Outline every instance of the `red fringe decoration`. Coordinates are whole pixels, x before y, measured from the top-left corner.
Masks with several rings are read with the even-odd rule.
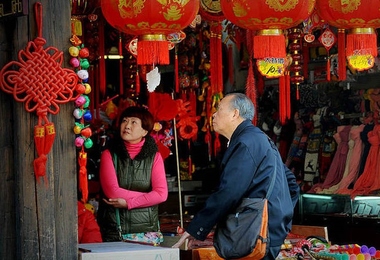
[[[300,98],[299,88],[299,84],[296,84],[296,99],[299,100]]]
[[[139,40],[137,46],[137,64],[142,65],[149,65],[156,64],[167,65],[170,63],[169,54],[169,45],[168,41],[155,41]]]
[[[339,80],[346,80],[347,75],[346,70],[346,55],[345,50],[346,46],[345,39],[345,30],[343,29],[338,29],[338,70]]]
[[[254,53],[254,58],[258,59],[262,59],[268,57],[286,57],[286,47],[285,36],[283,35],[258,35],[254,37],[253,49]]]
[[[360,55],[361,54],[369,54],[373,56],[374,57],[376,57],[378,53],[377,48],[377,38],[376,34],[348,34],[347,37],[346,56],[350,56],[354,55],[356,51],[361,51]]]

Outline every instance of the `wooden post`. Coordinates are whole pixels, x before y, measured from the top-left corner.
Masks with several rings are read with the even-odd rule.
[[[34,175],[33,162],[37,155],[35,148],[33,132],[38,118],[35,113],[29,113],[24,109],[24,104],[14,101],[12,96],[0,91],[0,157],[2,158],[0,180],[0,217],[3,228],[0,237],[0,259],[77,259],[77,176],[76,155],[73,130],[74,120],[72,115],[73,103],[61,104],[58,115],[49,115],[48,119],[55,124],[56,136],[46,166],[47,183],[41,180],[37,182]],[[18,59],[17,55],[20,49],[24,49],[29,41],[35,39],[38,35],[33,6],[38,1],[30,0],[28,6],[23,6],[29,10],[29,15],[9,18],[0,20],[0,38],[5,41],[7,47],[0,46],[0,69],[9,62]],[[41,0],[43,11],[42,36],[47,42],[44,48],[52,46],[64,52],[65,62],[64,67],[68,67],[68,49],[71,45],[69,40],[71,36],[70,25],[71,12],[70,7],[70,1],[55,1]]]

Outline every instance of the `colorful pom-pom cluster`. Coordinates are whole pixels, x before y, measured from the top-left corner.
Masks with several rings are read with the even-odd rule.
[[[93,146],[93,142],[90,137],[92,136],[92,131],[88,124],[92,119],[92,115],[89,109],[90,104],[90,100],[88,95],[91,91],[91,87],[88,82],[89,76],[88,69],[90,66],[88,59],[89,55],[89,50],[82,45],[80,46],[72,46],[68,49],[71,56],[70,60],[70,64],[75,70],[79,80],[76,89],[80,95],[75,101],[75,108],[73,112],[73,115],[75,119],[75,125],[73,129],[76,136],[74,144],[78,148],[85,148],[89,149]]]

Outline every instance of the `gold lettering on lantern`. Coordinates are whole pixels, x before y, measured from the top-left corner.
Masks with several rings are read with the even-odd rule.
[[[266,58],[261,60],[257,60],[257,66],[260,73],[264,76],[268,78],[275,78],[279,77],[283,75],[285,70],[285,58],[268,57]]]
[[[184,6],[186,6],[189,2],[191,0],[157,0],[157,2],[161,4],[164,9],[165,7],[165,11],[162,13],[164,17],[167,21],[175,21],[180,20],[184,12]]]
[[[146,0],[119,0],[118,8],[120,15],[123,19],[128,18],[132,18],[135,16],[136,16],[141,13],[144,6]]]
[[[247,16],[248,12],[248,7],[245,5],[244,7],[243,3],[235,2],[234,1],[232,9],[235,16],[236,17],[243,17]]]
[[[354,12],[355,11],[356,11],[361,4],[361,0],[330,0],[329,3],[329,7],[333,9],[334,11],[345,14]]]
[[[266,4],[272,9],[273,9],[277,12],[289,11],[293,9],[298,5],[299,1],[300,0],[266,0]]]

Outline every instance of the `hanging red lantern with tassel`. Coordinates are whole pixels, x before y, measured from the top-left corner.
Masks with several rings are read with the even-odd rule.
[[[199,9],[199,0],[176,1],[172,0],[146,0],[142,1],[136,0],[125,1],[119,0],[101,0],[101,7],[103,15],[109,24],[118,30],[125,33],[139,36],[137,47],[137,63],[142,65],[146,64],[150,65],[155,64],[169,64],[169,43],[166,37],[172,33],[177,32],[187,27],[195,18]]]
[[[279,77],[279,95],[281,100],[290,94],[290,85],[285,81],[289,80],[289,75],[285,71],[287,66],[286,39],[284,31],[302,23],[314,10],[316,0],[307,0],[301,1],[291,0],[287,1],[265,0],[221,0],[221,8],[224,15],[229,21],[239,27],[255,31],[253,38],[253,58],[257,59],[258,68],[262,75],[266,77]],[[288,113],[289,115],[290,105],[287,101],[282,101],[279,110],[281,123],[285,123]]]
[[[254,58],[261,59],[269,57],[286,58],[286,40],[283,31],[299,24],[311,14],[314,8],[316,0],[293,1],[261,0],[254,1],[248,0],[221,0],[221,7],[225,17],[234,24],[240,27],[256,31],[254,38]]]
[[[380,27],[380,1],[374,0],[351,0],[347,1],[335,0],[318,0],[316,5],[320,18],[324,20],[330,25],[339,28],[338,41],[338,55],[342,56],[344,53],[348,61],[352,67],[360,71],[370,69],[374,64],[374,59],[377,55],[377,37],[375,29]],[[339,58],[339,74],[342,68],[345,72],[345,59]],[[345,34],[343,30],[349,30],[346,39],[346,51],[344,51],[344,45],[340,45],[339,42],[343,43]]]

